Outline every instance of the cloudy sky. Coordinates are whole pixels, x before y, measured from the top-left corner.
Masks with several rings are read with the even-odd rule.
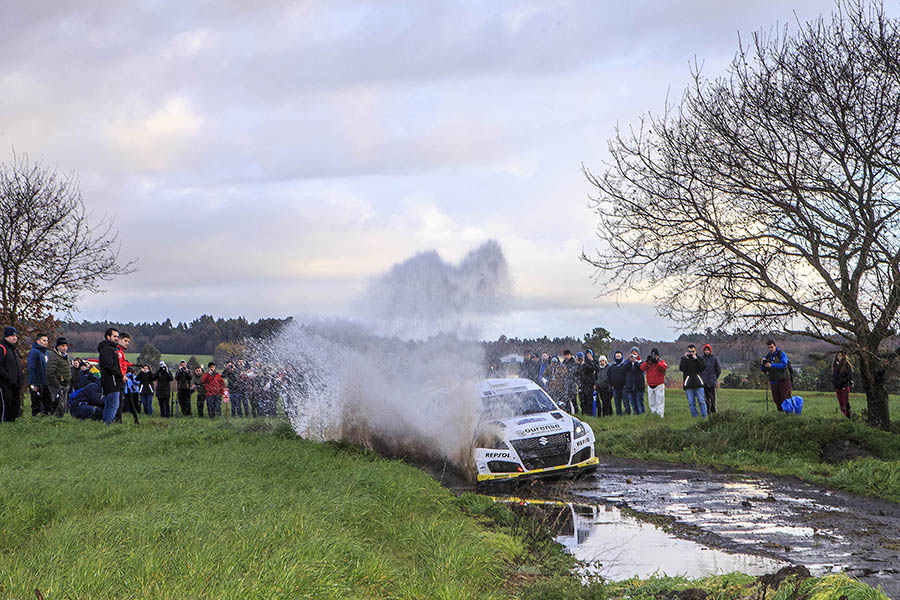
[[[434,249],[451,264],[490,238],[500,242],[516,285],[509,313],[488,327],[483,336],[578,335],[602,325],[618,337],[673,338],[678,330],[656,316],[648,298],[624,302],[596,297],[589,266],[578,260],[581,249],[597,249],[581,165],[601,171],[607,142],[617,123],[626,126],[648,111],[660,113],[667,95],[678,97],[689,80],[689,62],[699,58],[707,75],[721,74],[737,48],[738,35],[831,12],[832,0],[542,1],[320,1],[74,2],[5,1],[0,27],[0,160],[9,161],[14,151],[79,176],[84,201],[93,215],[115,214],[123,259],[138,259],[136,272],[108,284],[106,294],[85,297],[76,318],[128,321],[190,320],[204,313],[225,316],[341,315],[348,312],[367,281],[416,253]]]

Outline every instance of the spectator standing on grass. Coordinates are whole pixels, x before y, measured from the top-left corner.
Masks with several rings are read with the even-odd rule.
[[[617,350],[614,354],[613,362],[610,366],[611,370],[610,378],[616,409],[616,413],[619,417],[623,414],[622,407],[624,400],[624,414],[631,415],[630,399],[625,397],[625,387],[627,378],[626,373],[627,364],[624,360],[622,351]]]
[[[548,352],[542,352],[541,357],[541,361],[539,371],[539,375],[538,384],[546,390],[547,389],[548,379],[546,373],[550,366],[551,360]]]
[[[587,415],[593,415],[593,405],[594,383],[596,375],[596,367],[592,360],[589,364],[583,352],[578,352],[575,357],[576,367],[576,382],[580,413]]]
[[[692,417],[698,417],[698,405],[701,418],[707,418],[707,407],[704,394],[704,383],[702,377],[703,370],[705,369],[705,362],[697,355],[696,346],[693,344],[689,344],[687,350],[680,361],[679,369],[683,373],[684,381],[683,385],[689,404],[690,411]]]
[[[561,365],[565,368],[564,377],[564,399],[573,414],[576,410],[575,402],[577,390],[576,369],[577,364],[575,359],[570,350],[566,349],[563,353],[563,358]]]
[[[159,368],[154,377],[156,384],[156,393],[160,408],[160,416],[164,418],[169,418],[171,414],[170,400],[171,396],[171,383],[174,379],[165,362],[161,360],[159,364]]]
[[[83,386],[80,385],[81,377],[81,370],[82,358],[77,357],[72,360],[71,365],[71,387],[73,391],[79,389]]]
[[[130,365],[127,370],[125,377],[125,396],[128,403],[135,408],[135,412],[140,413],[142,408],[139,398],[139,384],[138,384],[135,376],[134,365]]]
[[[202,377],[202,383],[204,387],[207,406],[207,411],[210,418],[215,418],[215,416],[221,416],[221,405],[222,397],[225,387],[225,383],[221,374],[216,372],[216,366],[215,362],[209,362],[207,371]]]
[[[50,415],[51,409],[50,392],[46,375],[46,367],[48,359],[47,352],[49,343],[48,336],[42,333],[36,333],[32,346],[27,358],[28,382],[30,391],[32,416],[43,415]]]
[[[103,396],[103,408],[102,419],[105,424],[110,425],[115,418],[118,409],[120,398],[120,391],[122,387],[122,373],[117,352],[119,337],[119,333],[117,329],[110,327],[105,331],[104,338],[98,346],[100,379]]]
[[[129,392],[127,375],[129,368],[133,365],[126,359],[126,353],[131,341],[131,336],[124,332],[120,334],[117,349],[117,355],[122,376],[122,381],[120,387],[120,406],[116,416],[116,421],[121,423],[121,414],[123,410],[127,410],[132,414],[135,425],[139,424],[137,408],[136,403],[132,403],[132,397]]]
[[[547,380],[547,392],[556,403],[564,410],[569,411],[574,410],[567,404],[566,397],[566,390],[565,386],[566,368],[560,362],[559,357],[554,355],[551,359],[549,368],[545,371],[544,376]]]
[[[186,362],[183,360],[179,363],[177,372],[175,375],[177,399],[182,415],[187,416],[191,416],[191,401],[192,375],[187,366]]]
[[[14,422],[19,414],[20,393],[23,383],[23,377],[19,358],[16,348],[18,338],[16,329],[11,326],[5,326],[3,333],[3,338],[0,342],[0,422]]]
[[[230,411],[232,417],[243,417],[242,405],[240,404],[239,379],[239,374],[236,370],[233,361],[227,361],[223,370],[222,376],[226,383],[229,394]]]
[[[630,402],[631,410],[633,414],[638,415],[645,413],[644,400],[645,382],[644,371],[641,370],[642,361],[639,348],[635,346],[631,348],[628,358],[625,362],[626,381],[624,388],[626,401]]]
[[[236,364],[236,378],[234,384],[234,389],[230,392],[232,405],[239,404],[238,412],[240,413],[242,408],[243,415],[248,418],[251,416],[251,411],[247,391],[247,379],[245,375],[245,361],[239,358]],[[232,384],[229,380],[229,386]]]
[[[708,413],[717,413],[717,389],[718,379],[721,374],[721,366],[717,357],[712,352],[711,344],[705,344],[703,347],[703,354],[702,358],[705,364],[704,370],[702,374],[702,378],[704,383],[704,397],[707,404]]]
[[[841,412],[845,417],[850,418],[850,410],[849,397],[850,389],[853,383],[853,368],[846,355],[843,351],[838,351],[832,365],[832,380]]]
[[[205,399],[206,395],[205,388],[202,382],[202,378],[204,374],[203,369],[199,366],[197,366],[192,375],[192,389],[197,391],[196,405],[198,417],[202,418],[204,414]]]
[[[51,413],[60,418],[64,415],[68,402],[68,393],[71,386],[72,374],[67,355],[68,343],[65,337],[58,337],[55,341],[54,348],[48,352],[46,374],[50,396]]]
[[[664,359],[659,356],[659,352],[657,348],[652,348],[647,360],[642,363],[640,368],[646,375],[646,381],[648,388],[648,394],[647,398],[650,411],[664,418],[665,396],[665,374],[668,366]]]
[[[595,387],[598,399],[598,408],[599,416],[610,416],[613,414],[611,401],[613,393],[612,382],[611,384],[612,369],[605,355],[599,355],[595,378]]]
[[[153,416],[153,399],[154,391],[153,387],[154,377],[149,365],[145,364],[141,366],[141,371],[136,375],[135,379],[138,385],[138,391],[143,408],[144,413],[148,416]]]
[[[786,399],[791,397],[792,393],[792,385],[790,371],[790,365],[788,357],[785,352],[778,348],[774,340],[770,339],[767,343],[768,354],[762,359],[761,370],[768,374],[773,400],[775,403],[778,411],[783,411],[782,404]]]

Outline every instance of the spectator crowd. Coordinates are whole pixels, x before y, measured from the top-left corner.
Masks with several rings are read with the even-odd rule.
[[[97,359],[69,358],[67,338],[57,337],[51,349],[47,334],[35,334],[27,358],[27,378],[22,372],[18,347],[18,333],[14,327],[6,326],[0,344],[0,421],[14,421],[21,416],[24,408],[22,390],[26,384],[30,395],[32,416],[51,415],[61,417],[67,412],[77,419],[96,419],[108,424],[121,421],[123,411],[130,413],[135,424],[139,424],[139,414],[154,416],[154,396],[162,417],[191,416],[195,406],[197,417],[221,417],[224,410],[234,417],[276,416],[279,380],[286,375],[260,363],[246,364],[244,360],[228,361],[220,373],[215,362],[210,361],[205,369],[199,366],[191,370],[185,361],[180,361],[175,372],[171,372],[166,362],[161,360],[155,370],[148,364],[136,365],[125,359],[131,337],[113,328],[107,329],[99,345]]]

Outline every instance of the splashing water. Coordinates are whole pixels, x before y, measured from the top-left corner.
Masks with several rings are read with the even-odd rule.
[[[303,437],[315,440],[345,440],[389,456],[451,463],[464,472],[472,473],[471,446],[475,431],[477,402],[476,385],[485,375],[483,350],[474,338],[485,321],[508,309],[512,285],[500,245],[491,240],[466,255],[458,265],[447,264],[434,252],[422,253],[392,267],[388,272],[370,282],[367,294],[354,304],[359,322],[339,321],[291,324],[252,352],[253,363],[277,365],[285,376],[273,379],[294,429]]]

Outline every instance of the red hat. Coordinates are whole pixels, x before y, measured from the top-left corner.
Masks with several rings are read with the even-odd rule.
[[[711,345],[707,343],[703,347],[703,351],[707,350],[708,349],[709,349],[711,353],[712,351]]]

